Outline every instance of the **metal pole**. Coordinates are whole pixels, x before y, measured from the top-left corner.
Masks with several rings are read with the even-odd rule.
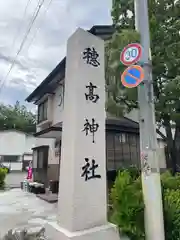
[[[136,30],[140,33],[141,39],[141,44],[143,48],[143,52],[141,61],[143,65],[145,76],[144,82],[138,88],[138,98],[139,104],[140,122],[139,120],[140,128],[140,146],[141,154],[142,176],[142,184],[143,194],[145,206],[145,224],[146,240],[165,240],[164,231],[163,211],[162,202],[162,198],[160,177],[159,168],[157,149],[157,145],[156,126],[154,106],[153,100],[154,96],[152,81],[152,70],[150,48],[149,20],[148,15],[148,5],[147,0],[135,0],[135,20]]]

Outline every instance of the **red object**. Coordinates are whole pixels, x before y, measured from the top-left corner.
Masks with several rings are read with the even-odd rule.
[[[120,56],[120,60],[124,65],[129,66],[134,64],[139,61],[142,55],[142,48],[140,44],[136,43],[131,43],[133,44],[128,44],[123,50]],[[129,48],[132,48],[137,51],[137,52],[136,56],[126,56],[127,53]],[[127,57],[129,57],[129,60],[131,57],[131,61],[127,61]]]
[[[27,179],[31,180],[32,178],[32,167],[29,167],[28,170],[28,174]]]

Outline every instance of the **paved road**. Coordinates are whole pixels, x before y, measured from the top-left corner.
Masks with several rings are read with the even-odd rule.
[[[12,172],[8,174],[7,175],[5,181],[7,186],[12,187],[10,188],[15,188],[20,187],[20,182],[22,182],[27,175],[27,173],[25,172]]]

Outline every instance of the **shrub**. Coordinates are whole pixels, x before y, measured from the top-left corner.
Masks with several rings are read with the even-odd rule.
[[[175,176],[171,176],[173,175],[168,171],[166,172],[161,175],[162,189],[163,191],[167,189],[176,190],[180,190],[180,176],[178,172]]]
[[[120,171],[115,181],[114,187],[112,189],[111,195],[111,199],[113,207],[113,211],[110,220],[118,226],[120,231],[128,236],[132,240],[139,240],[144,239],[144,207],[142,195],[142,190],[138,190],[140,189],[140,182],[138,178],[134,179],[134,174],[132,177],[130,174],[127,170],[123,170],[125,171]]]
[[[166,239],[169,240],[175,240],[180,239],[180,191],[178,190],[170,189],[166,189],[168,190],[165,190],[163,195],[164,209],[164,219],[165,231]]]
[[[0,168],[0,189],[3,189],[5,185],[5,179],[7,172],[7,170],[5,169]]]
[[[128,172],[130,175],[133,181],[134,180],[135,180],[139,178],[141,174],[141,173],[140,169],[135,166],[132,165],[127,168],[122,168],[120,169],[121,173],[123,171],[128,171]]]
[[[120,231],[128,236],[132,240],[141,240],[145,239],[144,218],[144,207],[142,189],[141,182],[141,178],[137,169],[130,168],[125,170],[120,170],[118,175],[116,179],[110,195],[112,206],[110,221],[117,225]],[[161,177],[163,198],[164,218],[166,240],[175,240],[180,239],[180,175],[172,176],[170,172],[166,172],[161,175]]]

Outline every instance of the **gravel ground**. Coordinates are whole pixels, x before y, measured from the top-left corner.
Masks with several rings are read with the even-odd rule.
[[[57,203],[53,204],[48,203],[38,198],[34,194],[30,193],[24,192],[20,189],[13,189],[4,192],[0,192],[0,238],[10,229],[14,227],[19,226],[26,224],[44,225],[48,221],[55,220],[56,218],[57,207]]]

